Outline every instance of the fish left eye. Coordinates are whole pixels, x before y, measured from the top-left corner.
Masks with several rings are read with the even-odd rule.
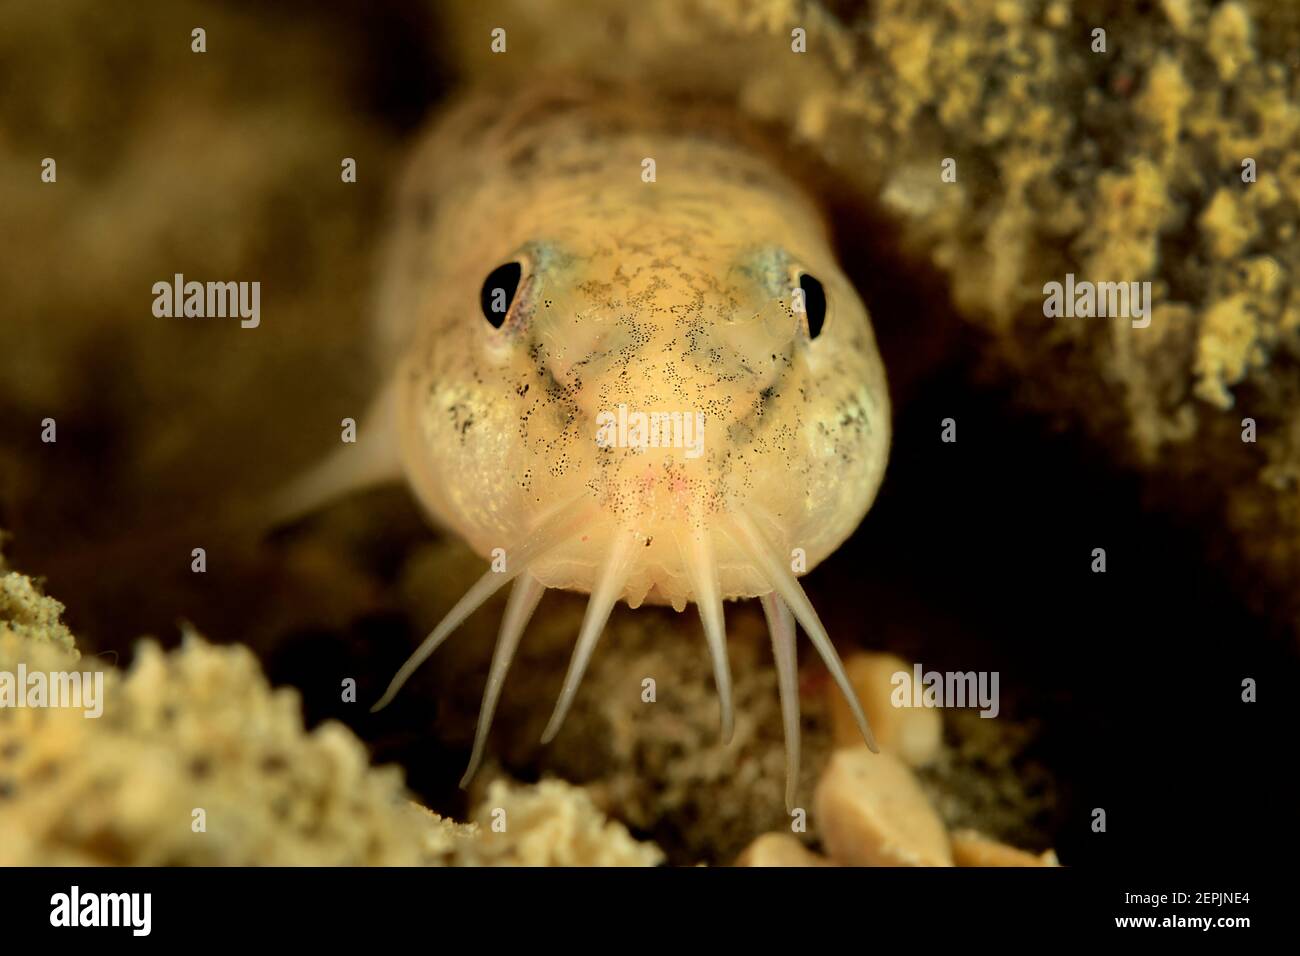
[[[799,286],[803,292],[805,313],[810,339],[816,339],[821,332],[825,322],[827,305],[826,294],[822,283],[810,274],[802,273],[799,279]]]
[[[519,262],[512,261],[499,266],[489,273],[482,287],[480,297],[481,308],[484,316],[493,328],[500,328],[504,322],[517,292],[522,275],[522,268]]]

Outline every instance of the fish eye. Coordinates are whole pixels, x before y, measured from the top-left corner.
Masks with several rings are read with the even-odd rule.
[[[519,262],[509,262],[499,266],[490,272],[483,283],[480,295],[480,303],[483,314],[493,328],[500,328],[503,324],[516,295],[522,275],[522,268]]]
[[[827,303],[825,291],[820,281],[808,273],[801,273],[799,280],[799,286],[803,293],[805,315],[810,339],[817,339],[825,323]]]

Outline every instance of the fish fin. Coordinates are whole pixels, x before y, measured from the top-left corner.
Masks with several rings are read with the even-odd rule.
[[[330,502],[360,490],[402,480],[404,470],[400,447],[398,416],[396,412],[397,381],[393,380],[383,387],[357,425],[355,442],[343,443],[315,465],[271,495],[264,510],[263,525],[268,530],[295,522]]]

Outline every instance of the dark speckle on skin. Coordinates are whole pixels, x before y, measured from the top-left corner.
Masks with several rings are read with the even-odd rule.
[[[428,175],[448,203],[431,212],[439,237],[411,235],[412,260],[426,260],[452,289],[462,280],[477,295],[483,277],[505,259],[520,259],[526,274],[504,325],[488,329],[479,313],[417,284],[408,316],[431,312],[421,383],[435,398],[419,409],[421,429],[435,463],[430,480],[459,481],[465,500],[481,492],[489,514],[462,519],[469,529],[498,522],[507,530],[531,517],[529,501],[554,506],[561,497],[594,497],[602,520],[625,520],[650,552],[637,552],[637,562],[666,571],[660,586],[682,587],[664,558],[675,548],[660,522],[679,519],[703,527],[718,513],[747,505],[808,524],[833,513],[855,475],[872,480],[871,468],[845,468],[845,462],[874,462],[870,424],[886,434],[885,406],[862,380],[872,346],[870,332],[832,334],[813,345],[790,304],[791,272],[810,262],[823,274],[833,268],[815,225],[816,209],[758,150],[739,149],[730,126],[713,115],[697,133],[679,114],[540,90],[514,99],[495,99],[490,134],[471,150],[458,177],[438,172],[466,143],[460,135],[440,142]],[[654,416],[653,440],[659,449],[658,415],[700,414],[706,435],[688,461],[668,449],[641,457],[625,445],[596,447],[597,417],[623,405]],[[657,156],[659,185],[651,189],[640,181],[641,156]],[[752,186],[753,202],[719,203],[719,196],[747,196],[735,184]],[[442,240],[448,256],[428,255],[430,237]],[[852,307],[838,312],[840,321],[857,320]],[[530,196],[544,201],[531,211]]]

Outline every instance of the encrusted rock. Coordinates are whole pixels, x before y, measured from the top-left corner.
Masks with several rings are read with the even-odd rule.
[[[337,721],[305,730],[297,691],[271,688],[255,657],[242,645],[217,647],[190,633],[179,650],[165,652],[151,641],[140,644],[131,670],[103,669],[100,717],[69,707],[0,707],[0,865],[654,865],[663,859],[656,845],[636,841],[621,824],[607,820],[583,790],[552,779],[533,786],[494,782],[476,825],[457,824],[411,802],[398,767],[371,768],[365,745]],[[0,672],[102,670],[96,660],[77,662],[72,636],[59,619],[63,608],[20,574],[0,575]]]
[[[663,854],[654,844],[637,841],[620,822],[610,821],[600,812],[584,789],[550,778],[532,786],[512,785],[499,779],[493,782],[475,814],[479,837],[474,843],[462,845],[457,863],[464,865],[552,866],[653,866],[663,862]]]

